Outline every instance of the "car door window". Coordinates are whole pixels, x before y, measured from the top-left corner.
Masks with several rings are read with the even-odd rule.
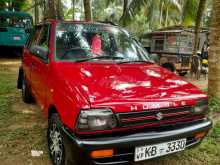
[[[31,52],[32,51],[34,56],[35,56],[41,60],[46,63],[48,62],[48,58],[49,42],[49,36],[50,26],[46,24],[47,25],[44,25],[40,27],[39,28],[39,32],[37,29],[37,32],[36,32],[34,41],[31,44],[31,46],[35,46],[31,48]]]
[[[36,44],[38,40],[39,35],[42,27],[40,26],[36,26],[32,32],[32,33],[29,38],[29,41],[27,43],[27,48],[31,49],[30,48],[31,46],[36,45]]]
[[[33,41],[35,35],[36,29],[35,27],[34,27],[31,32],[27,40],[26,44],[25,44],[27,48],[30,48],[31,44]]]
[[[49,49],[49,32],[50,28],[49,25],[44,25],[41,31],[39,39],[37,45],[45,48]]]

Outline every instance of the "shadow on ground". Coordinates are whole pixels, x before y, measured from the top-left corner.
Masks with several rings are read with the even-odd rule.
[[[21,57],[22,53],[22,48],[12,47],[0,47],[0,59],[5,58],[12,59],[16,58],[16,59]]]

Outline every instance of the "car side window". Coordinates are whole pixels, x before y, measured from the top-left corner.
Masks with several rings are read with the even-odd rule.
[[[49,40],[50,36],[49,38],[50,26],[48,25],[44,25],[42,28],[40,35],[40,37],[37,44],[39,46],[41,46],[45,48],[49,49]]]
[[[33,41],[35,35],[36,29],[35,27],[34,27],[31,32],[27,40],[26,44],[25,44],[27,48],[30,48],[31,44]]]
[[[36,26],[33,31],[29,39],[30,40],[27,44],[27,47],[30,49],[31,46],[36,45],[41,29],[41,26]]]

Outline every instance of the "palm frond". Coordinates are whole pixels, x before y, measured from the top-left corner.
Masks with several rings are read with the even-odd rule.
[[[184,26],[188,26],[195,25],[195,22],[198,8],[199,2],[198,0],[186,0],[184,6],[183,5],[182,18],[182,23]]]

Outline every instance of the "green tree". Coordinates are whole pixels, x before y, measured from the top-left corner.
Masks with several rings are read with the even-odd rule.
[[[0,3],[0,10],[3,10],[7,8],[6,4],[6,0],[1,0]]]
[[[7,9],[13,11],[11,10],[20,11],[23,9],[27,6],[27,0],[1,0],[0,3],[0,9],[2,10]]]
[[[183,0],[185,1],[180,1],[180,4],[182,9],[181,14],[180,12],[182,18],[181,23],[182,25],[187,26],[191,26],[195,25],[195,23],[197,15],[198,8],[199,2],[199,0]]]

